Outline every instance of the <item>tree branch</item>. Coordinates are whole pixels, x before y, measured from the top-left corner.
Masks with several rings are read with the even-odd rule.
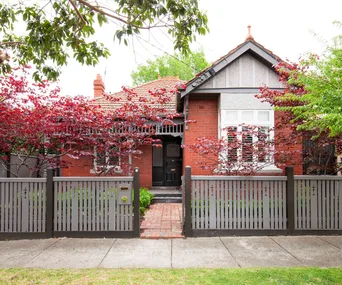
[[[1,41],[0,46],[13,45],[22,45],[26,43],[19,41],[14,41],[12,42],[2,42]]]
[[[73,7],[77,15],[82,22],[83,23],[82,26],[75,32],[78,33],[87,23],[83,16],[82,15],[79,11],[74,1],[73,0],[69,0],[69,1]]]
[[[160,27],[165,27],[168,25],[157,26],[159,25],[147,26],[139,26],[134,24],[129,21],[123,19],[119,17],[109,13],[96,6],[95,6],[84,0],[76,0],[76,1],[93,10],[105,16],[107,16],[123,23],[131,26],[138,29],[148,29]],[[70,0],[68,1],[73,1],[71,0]]]

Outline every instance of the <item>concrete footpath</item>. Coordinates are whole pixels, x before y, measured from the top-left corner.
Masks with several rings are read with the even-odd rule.
[[[188,268],[192,267],[209,268],[267,267],[298,267],[308,266],[331,267],[342,267],[342,236],[305,236],[293,237],[279,236],[275,237],[229,237],[170,239],[75,239],[67,238],[36,240],[0,241],[0,267],[73,268]]]

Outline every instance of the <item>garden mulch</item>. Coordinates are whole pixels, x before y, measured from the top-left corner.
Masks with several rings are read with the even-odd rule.
[[[149,208],[145,213],[144,217],[141,223],[141,238],[154,239],[182,238],[185,238],[182,234],[182,225],[181,221],[182,209],[182,203],[154,203],[156,204],[151,204]]]

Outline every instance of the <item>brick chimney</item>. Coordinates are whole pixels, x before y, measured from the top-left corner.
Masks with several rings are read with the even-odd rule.
[[[105,89],[104,83],[100,74],[97,74],[96,79],[95,79],[93,84],[94,86],[94,98],[97,98],[103,96]]]

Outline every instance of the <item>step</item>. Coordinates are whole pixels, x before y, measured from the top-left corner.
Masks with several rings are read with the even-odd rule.
[[[182,203],[182,197],[154,197],[152,201],[152,203]]]
[[[182,191],[178,190],[161,190],[157,189],[159,190],[150,190],[150,192],[154,194],[156,198],[157,197],[164,196],[168,196],[181,197],[182,195]]]
[[[148,190],[152,191],[150,190],[179,190],[182,188],[179,186],[153,186]]]
[[[150,188],[150,192],[154,194],[153,202],[156,203],[181,203],[182,201],[182,191],[178,188],[180,187],[155,187],[157,186]]]

